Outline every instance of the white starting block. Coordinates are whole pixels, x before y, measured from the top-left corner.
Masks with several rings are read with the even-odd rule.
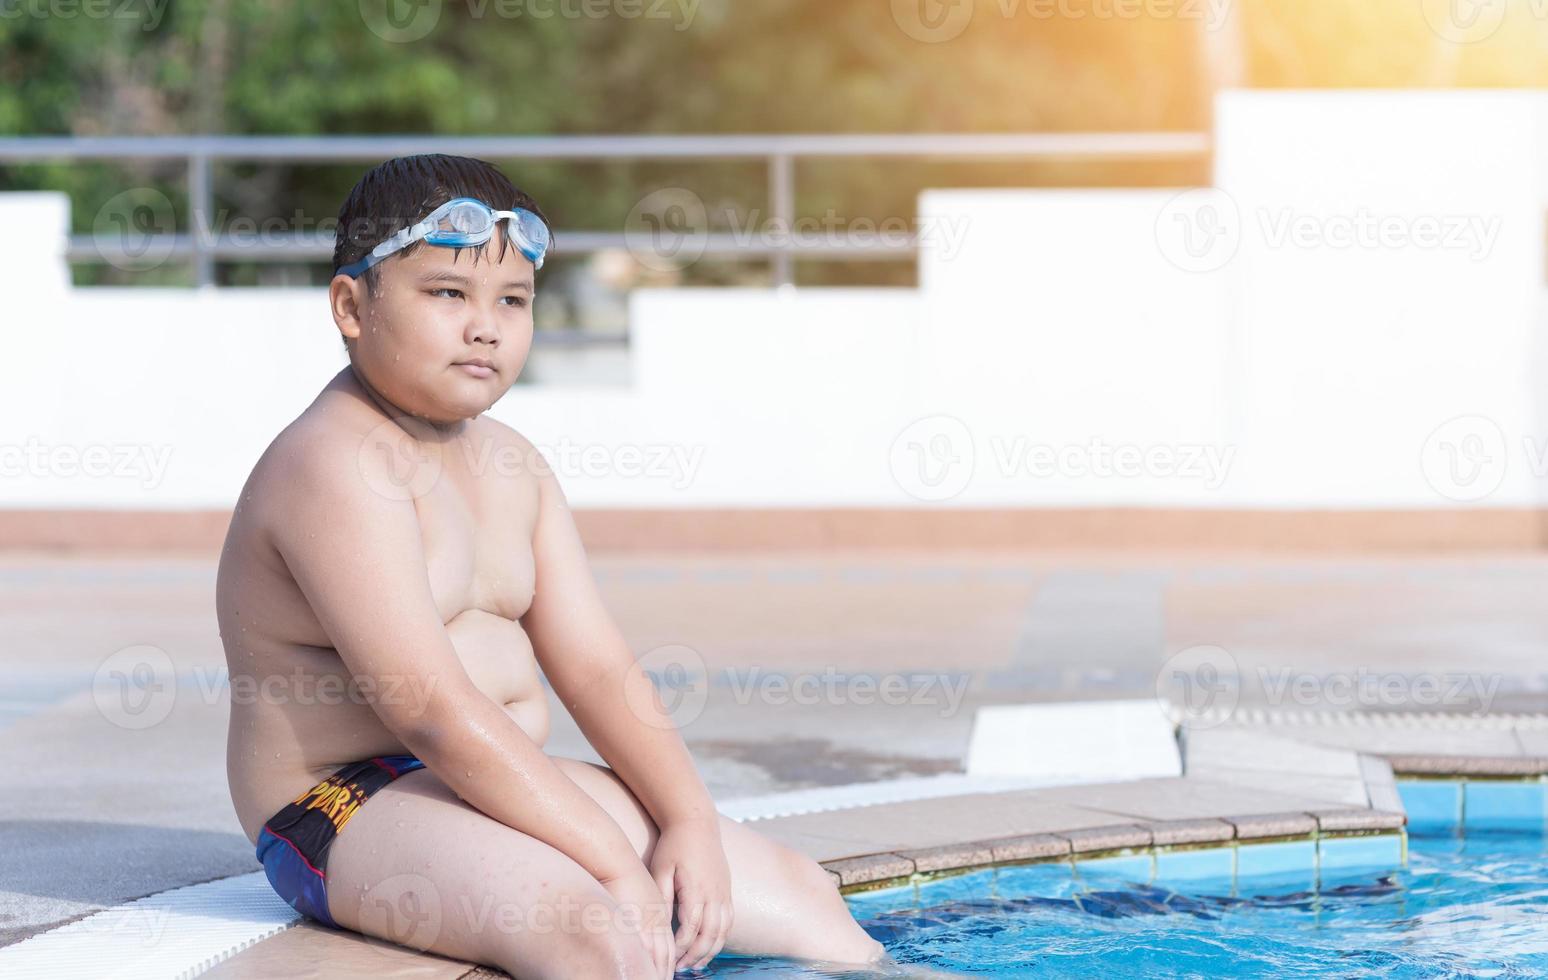
[[[1182,762],[1173,724],[1154,699],[991,706],[980,708],[975,715],[966,764],[969,776],[1021,776],[1045,785],[1121,781],[1182,775]]]

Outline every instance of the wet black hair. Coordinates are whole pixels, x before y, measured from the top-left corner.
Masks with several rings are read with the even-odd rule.
[[[352,189],[339,211],[332,273],[367,256],[373,248],[398,231],[423,219],[436,207],[456,197],[473,197],[498,210],[528,209],[549,222],[534,200],[515,186],[495,165],[481,159],[441,154],[425,154],[389,159],[367,172]],[[378,292],[380,263],[361,274],[373,296]],[[503,233],[490,240],[500,242],[500,259],[509,241]],[[423,243],[415,242],[396,255],[409,255]],[[476,258],[487,244],[473,247]]]

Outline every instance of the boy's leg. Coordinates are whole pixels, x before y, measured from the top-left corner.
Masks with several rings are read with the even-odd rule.
[[[732,879],[733,922],[724,950],[745,955],[780,956],[854,964],[873,962],[884,953],[883,947],[858,926],[829,874],[812,859],[722,815],[719,828]],[[614,818],[646,861],[657,834],[655,823],[634,795],[609,768],[557,756],[553,761]]]
[[[329,911],[340,926],[407,946],[503,969],[516,978],[650,976],[649,956],[638,936],[616,926],[610,917],[617,904],[584,868],[548,844],[499,823],[465,803],[427,768],[406,774],[376,792],[357,811],[330,847],[326,869]]]

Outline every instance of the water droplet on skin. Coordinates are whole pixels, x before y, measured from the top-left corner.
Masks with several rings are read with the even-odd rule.
[[[403,821],[399,820],[401,821],[396,821],[396,826],[398,827],[402,827],[405,825]]]

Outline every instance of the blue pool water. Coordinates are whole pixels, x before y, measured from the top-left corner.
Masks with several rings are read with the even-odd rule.
[[[1036,865],[979,872],[923,886],[853,897],[850,905],[857,919],[899,962],[970,975],[1105,978],[1140,976],[1199,977],[1548,977],[1548,853],[1541,835],[1471,834],[1467,837],[1413,837],[1407,869],[1313,882],[1279,879],[1201,882],[1165,887],[1113,880],[1073,882],[1067,870]],[[717,959],[706,976],[856,976],[816,970],[790,961]]]

